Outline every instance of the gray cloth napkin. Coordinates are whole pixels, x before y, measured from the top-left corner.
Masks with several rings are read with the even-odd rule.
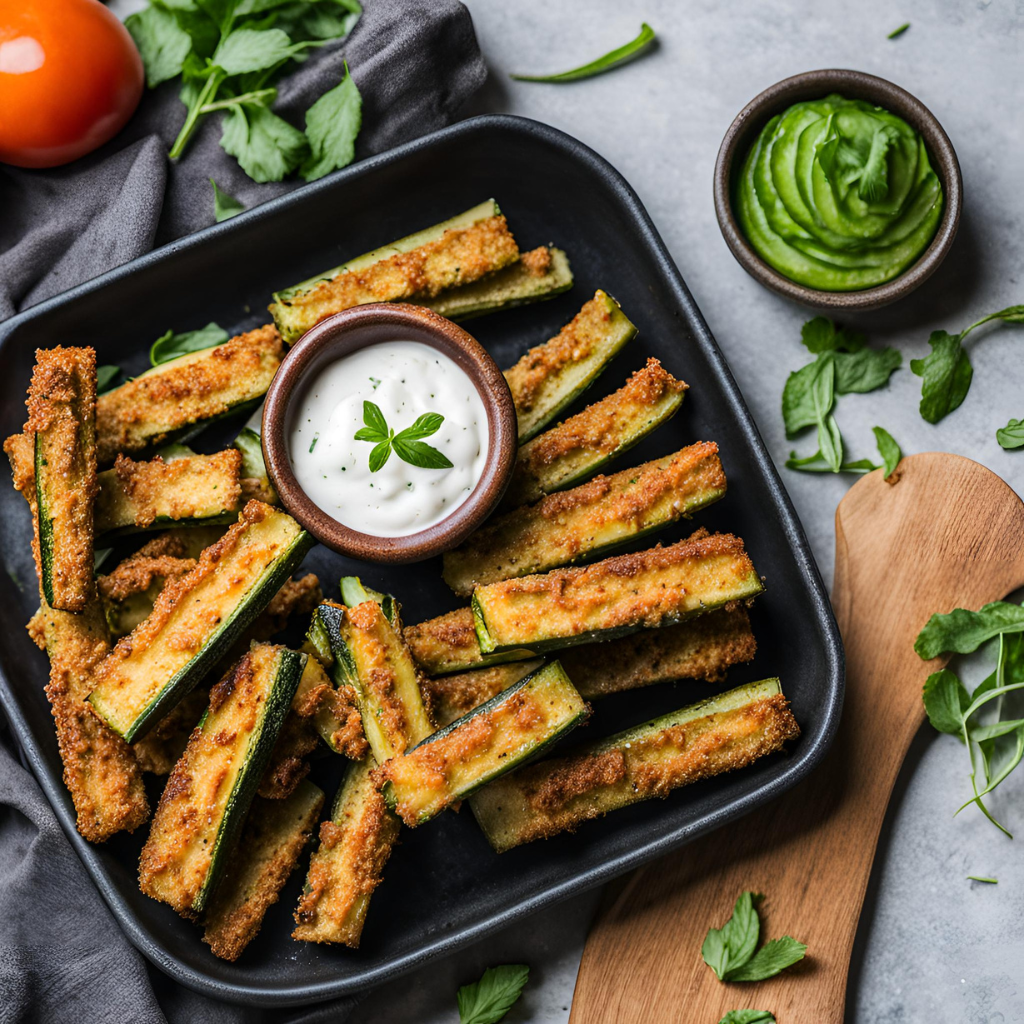
[[[178,986],[147,964],[122,934],[60,828],[33,775],[18,763],[15,741],[0,717],[0,1023],[101,1024],[202,1021],[206,1024],[344,1021],[357,1000],[344,1000],[294,1011],[253,1010],[216,1002]],[[274,184],[254,184],[219,147],[219,117],[206,118],[183,158],[173,167],[165,156],[184,116],[173,82],[147,94],[127,129],[95,154],[66,167],[34,172],[0,165],[0,320],[163,244],[214,222],[211,178],[250,207],[301,185],[301,180]],[[365,12],[349,39],[324,48],[281,83],[276,111],[300,127],[302,111],[341,78],[346,59],[363,98],[363,128],[357,144],[357,158],[373,154],[450,123],[487,74],[467,10],[455,0],[364,0]]]

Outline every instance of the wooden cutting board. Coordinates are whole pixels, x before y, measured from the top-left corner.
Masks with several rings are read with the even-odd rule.
[[[1024,504],[1005,482],[978,463],[950,454],[928,453],[903,459],[896,484],[886,484],[878,470],[853,485],[837,509],[834,608],[845,645],[847,672],[843,717],[833,747],[810,777],[780,799],[638,871],[609,893],[587,940],[575,991],[570,1024],[716,1024],[729,1009],[750,1008],[773,1011],[781,1024],[839,1024],[843,1020],[850,956],[879,834],[893,785],[909,745],[924,719],[920,687],[941,662],[923,663],[913,651],[913,640],[930,615],[960,606],[976,608],[1024,585]],[[791,934],[809,946],[805,960],[774,978],[754,984],[722,984],[703,962],[699,951],[709,926],[721,927],[743,889],[767,895],[761,906],[762,939]]]

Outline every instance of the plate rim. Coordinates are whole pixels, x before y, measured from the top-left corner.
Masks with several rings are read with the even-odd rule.
[[[30,767],[64,831],[102,897],[133,946],[163,972],[186,987],[213,998],[244,1005],[299,1006],[362,993],[503,928],[539,910],[604,883],[720,827],[774,799],[806,777],[822,759],[836,735],[845,692],[845,657],[837,623],[802,525],[727,362],[644,205],[621,173],[595,150],[561,130],[532,119],[512,114],[483,114],[466,119],[363,160],[318,181],[297,188],[219,224],[211,225],[146,253],[24,310],[0,323],[0,350],[20,326],[89,294],[111,287],[132,275],[280,211],[410,155],[478,131],[497,130],[537,138],[591,169],[610,189],[642,236],[721,384],[727,402],[779,512],[782,528],[815,613],[828,668],[820,732],[813,740],[800,746],[774,778],[716,808],[697,823],[682,826],[570,879],[546,887],[514,906],[357,974],[328,981],[287,985],[221,981],[171,955],[139,920],[108,877],[95,848],[78,833],[70,798],[61,780],[52,775],[4,672],[0,668],[0,691],[6,717]]]

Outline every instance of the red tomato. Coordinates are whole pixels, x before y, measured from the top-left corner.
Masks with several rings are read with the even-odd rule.
[[[144,81],[143,65],[133,41],[121,22],[97,0],[0,0],[0,161],[29,168],[52,167],[78,158],[111,139],[125,124],[139,103]]]

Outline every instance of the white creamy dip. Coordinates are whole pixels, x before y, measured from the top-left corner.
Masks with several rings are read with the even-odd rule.
[[[485,407],[470,377],[449,357],[424,343],[399,340],[368,346],[325,367],[307,384],[292,419],[289,437],[289,456],[297,481],[315,504],[350,529],[380,537],[404,537],[436,524],[464,503],[482,475],[488,451],[489,432]],[[354,438],[363,426],[365,401],[374,402],[395,435],[409,427],[424,413],[437,413],[445,418],[437,431],[421,440],[446,456],[453,466],[445,469],[420,468],[402,459],[393,449],[383,467],[371,473],[369,462],[375,444]]]

